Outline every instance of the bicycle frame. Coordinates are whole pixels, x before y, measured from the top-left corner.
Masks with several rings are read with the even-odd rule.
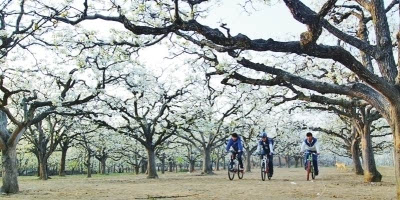
[[[243,170],[239,170],[239,164],[238,159],[236,154],[239,152],[234,151],[230,151],[231,153],[228,170],[228,176],[230,180],[233,180],[236,173],[238,174],[238,178],[241,179],[243,178]],[[233,162],[232,164],[232,168],[231,166],[231,162]]]
[[[270,171],[269,170],[269,167],[268,166],[269,160],[267,155],[263,155],[263,157],[261,161],[261,165],[264,165],[265,171],[266,172]]]
[[[231,152],[231,157],[230,155],[231,160],[229,160],[233,162],[235,167],[231,170],[234,170],[236,173],[236,166],[238,166],[239,162],[238,164],[237,155],[236,157],[237,152],[233,151],[229,151]]]
[[[271,180],[272,175],[271,177],[270,173],[269,164],[269,160],[268,155],[265,154],[264,156],[263,154],[260,162],[261,170],[261,177],[264,182],[267,175],[269,181],[270,180]]]
[[[307,168],[307,182],[309,179],[309,175],[311,172],[312,178],[313,179],[315,179],[315,175],[313,162],[313,155],[319,155],[317,154],[312,152],[308,152],[307,151],[308,155],[306,159],[307,163],[306,161],[307,166],[309,163],[310,167],[309,172]]]

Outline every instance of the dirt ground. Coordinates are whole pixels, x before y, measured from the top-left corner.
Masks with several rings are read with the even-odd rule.
[[[159,174],[160,178],[156,180],[147,180],[144,175],[123,174],[97,175],[89,179],[79,175],[64,177],[54,177],[50,180],[46,181],[39,180],[35,177],[19,177],[21,193],[14,195],[0,196],[0,199],[81,199],[89,200],[114,199],[177,199],[181,200],[194,199],[315,199],[395,199],[395,180],[393,168],[380,168],[383,178],[383,182],[374,184],[364,183],[362,176],[357,176],[350,172],[337,171],[333,168],[322,168],[316,180],[306,182],[305,177],[305,171],[299,168],[276,168],[272,180],[261,181],[260,175],[257,170],[245,174],[242,180],[236,178],[232,182],[228,179],[226,171],[218,171],[216,175],[200,176],[199,174],[175,173]]]

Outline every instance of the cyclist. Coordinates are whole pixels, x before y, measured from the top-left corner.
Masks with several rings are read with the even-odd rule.
[[[231,133],[231,137],[226,147],[226,152],[229,152],[230,148],[232,147],[234,150],[235,151],[233,156],[231,159],[230,166],[231,170],[233,166],[233,158],[235,158],[237,156],[239,163],[239,170],[243,171],[243,161],[242,163],[243,147],[242,141],[241,139],[237,133],[233,133],[232,135]]]
[[[315,174],[316,176],[319,174],[318,165],[317,159],[320,151],[319,148],[319,144],[316,138],[314,138],[311,132],[308,132],[306,135],[307,138],[304,140],[301,146],[301,151],[302,153],[305,152],[304,160],[305,164],[305,168],[307,171],[307,159],[310,154],[313,154],[312,155],[313,161],[313,165],[315,170]],[[316,153],[314,154],[311,153]]]
[[[274,142],[272,138],[268,138],[267,133],[265,132],[263,132],[259,135],[261,139],[260,140],[258,143],[257,150],[258,154],[261,155],[261,159],[264,155],[267,155],[269,161],[268,166],[270,175],[272,178],[273,172],[273,144]]]

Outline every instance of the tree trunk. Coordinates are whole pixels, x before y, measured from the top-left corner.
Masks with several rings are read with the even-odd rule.
[[[394,83],[397,73],[396,66],[393,54],[391,35],[387,18],[384,4],[384,0],[372,0],[370,9],[372,20],[374,24],[376,38],[377,46],[381,52],[385,52],[385,56],[381,56],[377,61],[381,73],[383,77],[385,77],[387,81]]]
[[[358,175],[363,175],[364,173],[360,159],[360,153],[359,144],[359,140],[357,139],[353,139],[351,145],[351,151],[352,157],[354,168],[355,173]]]
[[[203,165],[202,174],[213,174],[212,170],[211,155],[211,149],[207,147],[203,149]]]
[[[299,157],[295,157],[294,160],[295,158],[295,168],[298,168],[299,162]]]
[[[107,158],[102,158],[100,162],[101,166],[100,171],[101,169],[100,173],[102,174],[106,174],[106,162]]]
[[[139,174],[140,166],[141,165],[136,165],[134,166],[135,172],[135,174],[138,175]]]
[[[37,177],[40,177],[40,160],[38,156],[37,158],[37,170],[36,168],[37,172]]]
[[[169,164],[169,172],[173,172],[173,163],[170,159]]]
[[[282,163],[280,155],[278,158],[279,166],[280,169],[282,167]]]
[[[189,172],[192,173],[195,171],[195,160],[190,160],[189,167]]]
[[[285,157],[286,167],[289,168],[290,168],[290,157],[288,156]]]
[[[400,106],[399,104],[397,111],[395,106],[392,106],[391,110],[391,114],[390,118],[392,119],[387,119],[388,122],[392,122],[390,124],[392,131],[392,132],[394,139],[394,148],[395,158],[394,163],[395,167],[395,171],[397,187],[397,198],[400,199]]]
[[[14,146],[8,146],[6,150],[2,150],[2,183],[1,192],[4,193],[15,193],[19,192],[18,178],[17,155],[16,148],[16,144],[12,145]]]
[[[219,156],[216,160],[216,170],[219,171],[220,160]]]
[[[40,156],[40,179],[42,180],[46,180],[48,179],[48,175],[47,160],[46,156]]]
[[[62,148],[61,151],[62,152],[60,166],[59,176],[65,176],[66,174],[65,170],[66,166],[65,168],[66,164],[66,157],[68,149],[69,148]]]
[[[253,152],[247,151],[246,154],[247,154],[246,159],[246,172],[251,172],[251,153]]]
[[[145,174],[146,173],[147,165],[147,161],[143,160],[143,162],[141,164],[141,173]]]
[[[91,160],[91,156],[90,153],[87,157],[86,163],[85,164],[87,168],[87,178],[91,178],[92,176],[92,171]]]
[[[365,122],[361,135],[362,151],[363,162],[364,168],[364,181],[367,182],[380,182],[382,178],[382,176],[378,171],[376,167],[373,151],[372,146],[372,139],[370,133],[370,124],[367,122]]]
[[[147,151],[148,160],[147,167],[147,171],[148,175],[147,178],[152,179],[158,178],[156,166],[156,160],[155,162],[156,157],[155,154],[155,150],[152,148],[148,148],[146,149]]]

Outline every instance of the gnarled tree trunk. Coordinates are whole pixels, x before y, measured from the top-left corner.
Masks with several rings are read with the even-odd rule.
[[[282,166],[282,163],[281,158],[279,155],[278,158],[279,168],[283,167]]]
[[[219,171],[220,169],[219,170],[220,162],[220,157],[217,157],[216,160],[216,170]]]
[[[90,152],[87,156],[85,163],[85,165],[87,169],[87,178],[91,178],[92,176],[92,172],[91,159],[91,155]]]
[[[207,147],[203,149],[203,164],[202,173],[205,174],[213,174],[212,168],[211,155],[211,148],[209,147]]]
[[[252,152],[248,151],[245,153],[247,154],[246,159],[246,172],[251,172],[251,156]]]
[[[190,160],[189,165],[189,172],[192,173],[195,171],[195,160]]]
[[[147,171],[148,175],[147,178],[151,179],[158,178],[156,166],[156,159],[155,152],[154,148],[150,147],[151,148],[146,148],[147,152],[148,159],[147,166]]]
[[[18,177],[17,157],[16,148],[16,144],[15,144],[11,146],[8,146],[6,150],[2,150],[2,184],[1,191],[3,193],[15,193],[19,192]]]
[[[387,119],[388,122],[390,122],[391,129],[394,137],[394,144],[395,158],[394,163],[395,167],[395,171],[397,186],[396,184],[397,190],[397,196],[399,200],[400,198],[400,102],[397,107],[393,106],[392,106],[390,115],[391,119]]]
[[[361,131],[360,135],[361,135],[362,150],[362,154],[364,170],[364,181],[369,182],[380,182],[382,178],[382,176],[379,172],[376,167],[373,150],[372,147],[372,140],[370,132],[370,123],[366,120],[360,130]]]
[[[360,159],[360,155],[359,142],[361,142],[357,139],[353,139],[351,145],[351,151],[352,157],[354,168],[355,173],[358,175],[363,175],[364,173]]]
[[[289,168],[290,168],[290,156],[285,156],[286,167]]]
[[[65,176],[66,174],[65,170],[66,168],[66,157],[68,149],[69,148],[61,148],[61,158],[60,165],[59,176]]]
[[[100,169],[101,170],[100,173],[102,174],[106,174],[106,162],[107,158],[102,158],[100,161],[101,166]]]
[[[47,164],[47,160],[46,156],[39,156],[39,160],[40,162],[39,167],[40,171],[39,175],[40,173],[40,179],[43,180],[47,180],[48,178]]]

